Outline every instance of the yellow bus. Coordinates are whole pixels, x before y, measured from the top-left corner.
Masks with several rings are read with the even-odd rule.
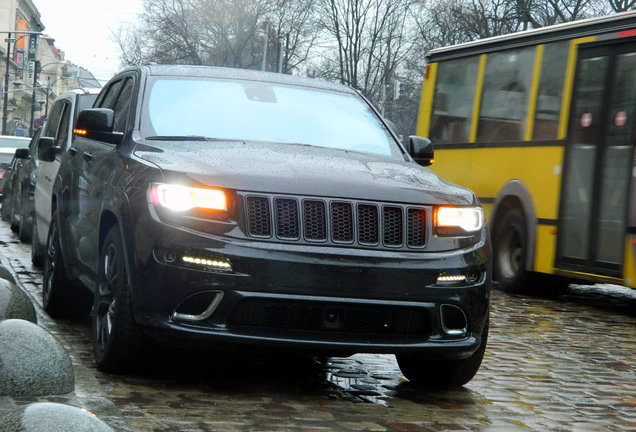
[[[540,288],[559,292],[571,280],[610,283],[636,287],[636,157],[634,152],[636,104],[636,14],[631,12],[552,26],[429,51],[417,124],[417,135],[431,138],[435,146],[435,163],[431,168],[444,178],[474,190],[486,211],[493,240],[495,276],[502,289],[509,291]]]

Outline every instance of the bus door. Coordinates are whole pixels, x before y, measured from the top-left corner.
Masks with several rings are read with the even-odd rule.
[[[577,68],[574,85],[567,146],[565,155],[560,207],[556,259],[556,268],[617,277],[622,277],[627,215],[630,203],[630,184],[634,162],[636,99],[636,42],[584,48],[579,49]]]

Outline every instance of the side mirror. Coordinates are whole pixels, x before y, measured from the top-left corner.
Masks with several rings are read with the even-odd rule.
[[[416,136],[409,136],[408,141],[408,150],[410,154],[417,163],[423,166],[428,166],[433,164],[434,160],[434,150],[432,142],[429,139]]]
[[[46,162],[51,162],[55,160],[55,156],[62,150],[59,146],[55,146],[54,138],[50,137],[40,137],[38,144],[38,155],[37,153],[38,160]]]
[[[114,114],[113,110],[104,108],[85,109],[79,113],[74,130],[74,134],[94,140],[107,142],[113,144],[119,144],[123,137],[123,133],[113,131],[114,123]]]
[[[30,152],[28,148],[19,148],[17,149],[16,149],[14,154],[14,158],[19,159],[29,159],[30,157]]]

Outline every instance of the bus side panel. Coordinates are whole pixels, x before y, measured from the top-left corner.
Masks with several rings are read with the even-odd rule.
[[[554,262],[556,255],[556,230],[555,226],[538,224],[537,227],[534,266],[533,271],[538,272],[551,274],[554,273]]]
[[[636,235],[626,235],[626,242],[624,260],[624,270],[623,272],[624,284],[632,288],[636,288]]]
[[[430,123],[432,115],[432,109],[435,87],[438,63],[432,63],[427,65],[427,67],[422,88],[422,92],[418,114],[416,133],[416,135],[423,137],[428,137],[430,128]]]
[[[538,220],[537,225],[534,265],[533,270],[553,274],[556,244],[555,227],[558,216],[558,205],[564,149],[562,146],[514,146],[512,147],[496,147],[469,149],[440,149],[436,151],[435,163],[431,168],[440,176],[450,181],[470,188],[485,202],[492,202],[500,196],[502,187],[512,180],[518,180],[524,184],[530,193],[535,212],[535,216]],[[492,206],[485,206],[487,221],[491,216]],[[528,226],[533,226],[535,221],[528,221]]]
[[[429,168],[442,178],[453,183],[466,187],[471,188],[478,196],[482,196],[475,189],[471,187],[472,155],[475,150],[461,149],[450,149],[442,147],[435,149],[435,163]]]

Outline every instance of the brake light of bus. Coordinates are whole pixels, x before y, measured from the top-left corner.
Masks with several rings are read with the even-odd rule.
[[[473,234],[479,231],[483,228],[485,219],[483,209],[479,207],[437,207],[434,214],[434,223],[436,234],[444,236],[457,236]]]

